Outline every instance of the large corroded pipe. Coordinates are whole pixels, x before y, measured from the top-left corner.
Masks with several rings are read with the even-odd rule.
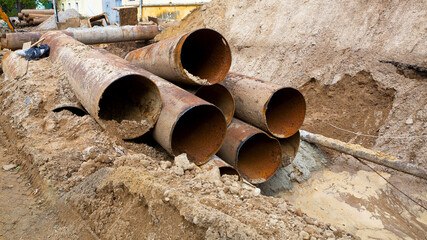
[[[42,36],[44,39],[43,44],[48,44],[50,47],[50,56],[54,62],[62,65],[67,74],[70,85],[79,100],[86,109],[104,129],[117,135],[124,139],[130,139],[138,137],[150,130],[154,125],[159,116],[161,108],[161,99],[158,87],[148,78],[138,73],[133,66],[123,59],[115,55],[109,53],[96,50],[77,41],[61,32],[49,32]]]
[[[230,124],[235,112],[235,102],[233,97],[230,91],[222,85],[218,84],[206,86],[198,86],[195,88],[187,88],[187,90],[202,99],[213,104],[221,109],[226,119],[228,125]]]
[[[69,29],[60,31],[85,44],[92,44],[107,43],[142,40],[148,40],[153,38],[160,32],[157,26],[153,25],[143,25],[139,26],[124,26],[120,27],[116,26],[110,26],[94,28],[81,28]],[[15,33],[8,33],[7,32],[4,45],[2,42],[2,47],[14,50],[21,49],[25,42],[37,42],[44,33],[45,32],[17,32]]]
[[[166,150],[172,155],[177,156],[183,153],[187,154],[188,159],[198,165],[202,164],[209,160],[218,150],[224,140],[227,126],[225,118],[221,110],[213,104],[209,103],[163,79],[152,74],[150,78],[156,83],[162,95],[163,108],[153,132],[154,139]]]
[[[305,117],[306,107],[304,96],[296,89],[289,87],[285,87],[269,82],[264,81],[235,73],[228,73],[225,79],[220,83],[230,90],[233,95],[236,102],[236,116],[241,119],[272,134],[274,136],[280,138],[286,138],[291,136],[296,133],[302,124]]]
[[[28,61],[23,57],[22,57],[11,51],[7,51],[9,52],[6,52],[1,61],[1,67],[7,79],[13,79],[23,77],[27,72],[28,65]]]
[[[282,155],[279,142],[262,131],[237,119],[233,119],[227,130],[227,133],[223,144],[217,155],[234,167],[239,172],[242,177],[251,183],[256,184],[267,181],[272,176],[273,176],[282,160]]]
[[[285,167],[292,163],[298,152],[299,147],[300,143],[300,134],[298,130],[295,134],[288,138],[278,139],[280,143],[282,152],[282,161],[280,165],[280,167]]]
[[[214,168],[214,167],[218,167],[220,172],[220,175],[239,175],[235,168],[234,168],[229,164],[220,158],[218,156],[214,155],[208,161],[199,167],[201,168],[208,171]]]
[[[168,80],[176,83],[196,85],[209,85],[214,84],[222,80],[227,73],[231,65],[231,53],[229,45],[222,35],[211,29],[200,29],[161,41],[157,43],[132,51],[125,58],[132,63]]]

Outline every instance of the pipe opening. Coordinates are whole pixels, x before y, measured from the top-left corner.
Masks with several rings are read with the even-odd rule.
[[[230,167],[219,167],[220,175],[220,176],[227,175],[239,175],[237,171],[234,168]]]
[[[87,115],[87,112],[80,108],[71,106],[64,106],[66,107],[61,107],[54,109],[53,108],[53,112],[59,112],[64,111],[66,110],[71,112],[71,113],[80,117]]]
[[[106,88],[99,102],[98,116],[107,129],[115,133],[116,133],[124,139],[130,139],[138,137],[142,135],[151,129],[156,121],[160,112],[161,106],[161,100],[159,91],[156,85],[148,79],[139,75],[127,75],[115,81]]]
[[[242,176],[250,182],[256,184],[261,183],[267,181],[270,177],[274,175],[281,161],[281,151],[280,146],[277,140],[269,137],[263,133],[257,133],[245,141],[240,147],[237,154],[237,169]]]
[[[195,95],[204,100],[217,106],[223,113],[226,119],[228,125],[229,125],[233,117],[235,109],[235,104],[234,99],[231,93],[224,86],[217,84],[209,86],[203,86],[196,91]]]
[[[297,155],[300,143],[300,134],[298,130],[295,134],[288,138],[280,139],[279,140],[281,146],[282,154],[282,161],[280,165],[280,167],[285,167],[289,165],[293,161],[296,156]]]
[[[304,120],[305,116],[306,109],[306,105],[304,97],[299,91],[293,88],[282,88],[274,93],[267,104],[266,117],[267,125],[268,129],[274,136],[282,138],[286,138],[291,136],[296,133],[301,126]]]
[[[229,70],[231,63],[231,52],[228,44],[224,39],[220,33],[210,29],[199,29],[189,34],[186,38],[181,49],[181,62],[183,68],[193,75],[206,80],[212,84],[219,82],[224,78]]]
[[[199,105],[190,109],[181,115],[173,129],[171,143],[173,154],[176,156],[182,153],[187,153],[188,159],[198,165],[205,163],[208,160],[218,151],[225,137],[226,129],[226,122],[223,114],[218,108],[212,105]]]

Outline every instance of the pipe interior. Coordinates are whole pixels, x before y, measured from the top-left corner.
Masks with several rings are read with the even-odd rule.
[[[306,106],[305,100],[302,94],[297,90],[293,88],[282,88],[274,93],[270,99],[267,106],[266,115],[267,125],[269,130],[274,136],[282,138],[286,138],[291,136],[296,133],[301,126],[305,118]]]
[[[75,115],[76,115],[80,117],[84,116],[88,113],[86,111],[80,108],[73,106],[63,106],[65,107],[61,107],[53,109],[53,112],[58,112],[65,111],[65,110],[69,111]]]
[[[282,154],[282,160],[281,167],[284,167],[288,165],[292,162],[296,155],[297,155],[300,143],[300,134],[298,130],[295,134],[288,138],[280,139],[279,140],[281,146]]]
[[[227,175],[238,175],[238,173],[234,168],[230,167],[226,166],[228,167],[219,167],[220,175],[220,176]]]
[[[173,130],[172,137],[172,143],[171,143],[173,154],[176,156],[182,153],[187,153],[188,159],[198,165],[202,164],[205,162],[217,152],[221,145],[225,137],[226,129],[226,122],[223,113],[216,107],[212,105],[198,105],[187,111],[179,118]]]
[[[206,80],[213,84],[222,80],[229,70],[231,63],[231,52],[229,46],[221,34],[213,30],[207,29],[201,29],[191,33],[184,41],[181,51],[181,61],[183,68],[193,75]]]
[[[237,169],[243,177],[250,182],[255,184],[260,183],[267,181],[270,177],[274,175],[281,161],[281,151],[280,146],[277,140],[269,137],[263,133],[258,133],[249,138],[240,148],[238,152],[237,159]]]
[[[123,131],[131,131],[136,134],[132,137],[137,137],[143,134],[137,133],[143,131],[144,133],[153,126],[160,112],[161,106],[161,100],[159,91],[156,85],[148,79],[139,75],[129,75],[118,79],[108,86],[105,90],[99,102],[98,116],[102,122],[113,120],[119,124],[119,127],[123,127]],[[128,125],[129,121],[134,121],[141,126],[140,128],[132,129],[126,129],[125,125]],[[124,123],[125,119],[128,123]]]
[[[228,125],[229,125],[233,117],[235,109],[235,103],[233,97],[229,91],[223,86],[218,84],[213,85],[201,87],[195,94],[195,95],[204,100],[217,106],[223,113],[226,119]]]

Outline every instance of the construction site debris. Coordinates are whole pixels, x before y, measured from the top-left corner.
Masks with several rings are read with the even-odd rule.
[[[110,25],[109,19],[107,14],[105,12],[101,14],[100,14],[90,17],[87,19],[88,27],[91,28],[93,26],[94,22],[101,21],[103,23],[104,20],[106,25]]]
[[[119,57],[104,51],[102,52],[89,47],[60,32],[49,32],[42,36],[46,39],[42,43],[47,44],[51,47],[50,54],[52,61],[60,62],[63,66],[69,78],[70,84],[77,97],[85,108],[103,128],[119,136],[124,139],[129,139],[139,137],[149,131],[154,125],[160,113],[161,107],[161,101],[159,89],[151,80],[135,71],[128,62]]]
[[[119,15],[119,20],[120,26],[133,25],[137,25],[138,23],[138,10],[136,6],[127,6],[123,7],[116,7],[111,9],[114,10],[118,11]]]
[[[214,84],[222,80],[227,73],[231,65],[231,52],[228,43],[221,34],[211,29],[197,29],[197,30],[174,37],[159,42],[133,51],[126,56],[126,60],[172,82],[176,83],[194,85],[209,85]]]
[[[18,55],[23,57],[27,60],[37,60],[41,58],[49,56],[49,52],[50,48],[48,45],[41,45],[37,47],[31,47],[27,49],[20,50],[15,52]]]

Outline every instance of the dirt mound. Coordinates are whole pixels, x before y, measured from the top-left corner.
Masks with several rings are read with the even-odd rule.
[[[369,73],[365,72],[359,72],[354,77],[345,75],[336,79],[337,83],[330,85],[323,85],[314,79],[311,80],[301,87],[300,90],[306,98],[307,106],[307,110],[306,117],[303,128],[310,132],[317,133],[327,136],[362,145],[369,148],[374,145],[380,128],[385,122],[392,107],[395,91],[392,89],[384,89],[375,81]],[[366,135],[370,135],[373,137],[360,137],[353,133],[362,133]],[[352,132],[346,132],[347,130]]]
[[[55,19],[55,18],[53,15],[50,17],[38,26],[33,29],[36,31],[43,31],[56,29],[57,25]],[[59,11],[58,14],[59,22],[63,22],[68,19],[71,18],[75,18],[80,16],[78,12],[74,9],[71,8],[64,11]]]

